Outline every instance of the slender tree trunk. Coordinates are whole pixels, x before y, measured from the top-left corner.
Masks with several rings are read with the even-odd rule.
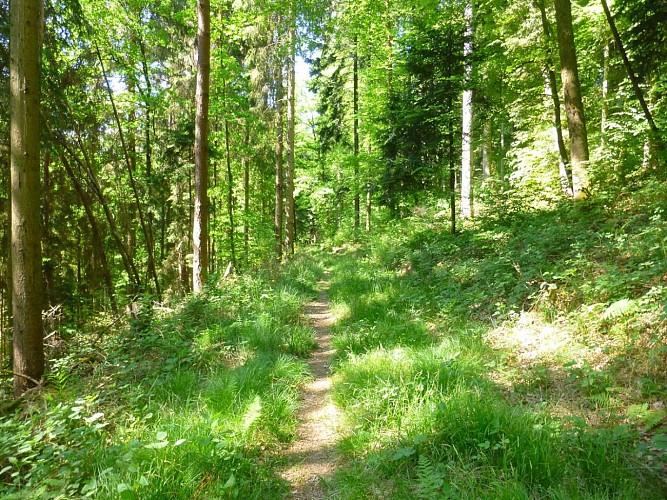
[[[652,132],[656,133],[658,130],[644,97],[643,93],[641,89],[639,80],[635,73],[629,60],[613,18],[611,14],[606,0],[601,0],[602,6],[611,31],[618,49],[620,53],[629,78],[632,84],[635,95],[638,101]]]
[[[85,170],[89,185],[102,207],[114,240],[118,248],[125,269],[128,275],[128,279],[134,283],[137,291],[142,291],[142,282],[133,260],[133,256],[128,249],[115,222],[113,214],[100,186],[88,155],[86,154],[83,143],[76,127],[75,128],[77,135],[78,144],[84,159],[83,161],[78,157],[63,136],[54,132],[47,122],[46,127],[54,138],[57,143],[76,161],[79,166]]]
[[[52,188],[51,173],[51,151],[46,151],[44,155],[42,184],[43,192],[42,219],[42,248],[48,254],[52,251],[51,222],[51,192]],[[53,296],[54,278],[54,264],[52,260],[48,259],[43,263],[44,285],[44,295],[45,307],[49,307]]]
[[[488,117],[484,123],[484,134],[482,146],[482,163],[483,177],[487,179],[491,177],[493,168],[491,156],[493,133],[493,122],[491,117]]]
[[[472,131],[473,109],[473,96],[471,86],[471,82],[472,64],[471,59],[473,48],[473,13],[472,0],[468,0],[464,9],[464,16],[466,25],[465,29],[463,54],[464,58],[464,87],[462,99],[462,152],[461,175],[461,219],[472,217]]]
[[[578,199],[585,195],[588,184],[587,165],[589,158],[588,139],[580,83],[579,79],[570,0],[554,0],[555,8],[559,50],[561,65],[561,75],[570,142],[572,177],[572,190],[574,199]]]
[[[287,160],[286,183],[286,217],[285,221],[286,229],[286,251],[290,257],[294,255],[296,232],[296,215],[294,195],[295,160],[295,121],[296,117],[295,102],[295,88],[296,84],[295,71],[296,43],[296,11],[295,0],[291,2],[290,23],[288,34],[289,45],[288,66],[287,105]]]
[[[206,282],[208,275],[208,227],[209,209],[208,186],[208,117],[210,70],[210,4],[208,0],[197,0],[198,26],[198,58],[197,62],[198,70],[196,86],[195,158],[194,184],[195,182],[193,229],[193,291],[197,293],[201,292]]]
[[[243,229],[244,237],[244,265],[247,267],[249,263],[249,241],[250,219],[250,165],[249,152],[250,130],[249,122],[246,118],[245,124],[244,147],[243,157],[244,185],[244,225]]]
[[[553,36],[551,26],[547,17],[544,0],[536,0],[536,4],[540,12],[545,54],[545,65],[544,69],[545,79],[545,87],[546,93],[550,96],[552,101],[554,132],[556,146],[559,156],[559,173],[561,188],[564,194],[571,197],[573,195],[571,173],[567,151],[562,131],[561,106],[554,67],[551,45]]]
[[[605,45],[603,53],[603,59],[602,63],[603,69],[602,88],[601,119],[601,137],[602,145],[604,148],[606,141],[607,124],[609,112],[609,102],[608,104],[610,69],[610,62],[611,42],[608,41]]]
[[[284,132],[283,119],[283,71],[281,65],[276,82],[276,162],[275,195],[274,230],[276,240],[276,244],[275,248],[277,261],[281,263],[283,256],[283,218],[284,214],[283,199],[283,179],[284,175],[283,168],[283,153],[284,143],[283,136]]]
[[[547,104],[548,107],[551,107],[553,119],[553,135],[555,147],[559,157],[559,176],[562,193],[566,196],[571,198],[573,196],[571,184],[571,172],[569,168],[569,159],[562,132],[560,108],[560,101],[557,90],[555,72],[545,65],[544,69],[545,93],[551,100],[551,105]]]
[[[39,153],[40,119],[40,78],[39,39],[41,21],[40,0],[10,0],[10,118],[11,196],[11,247],[13,298],[13,370],[17,375],[14,379],[14,392],[17,397],[32,385],[31,380],[40,380],[44,371],[44,360],[42,318],[42,309],[44,305],[44,287],[41,264],[40,215],[40,157]]]
[[[289,51],[289,55],[287,59],[287,151],[286,194],[285,233],[286,239],[285,243],[286,251],[290,257],[294,255],[294,244],[296,237],[296,210],[294,204],[294,131],[296,116],[296,75],[295,71],[296,55],[296,6],[294,0],[291,5],[290,18],[290,23],[288,35]]]
[[[226,158],[227,180],[227,205],[229,221],[229,230],[228,235],[230,246],[230,258],[232,269],[236,269],[235,231],[234,212],[233,183],[233,178],[231,164],[230,136],[228,119],[224,119],[225,142]]]
[[[65,170],[73,185],[79,199],[84,208],[88,222],[90,226],[93,244],[98,251],[101,265],[104,282],[109,296],[113,311],[117,313],[117,304],[115,296],[115,290],[100,231],[98,221],[94,214],[90,200],[78,178],[76,176],[70,164],[65,155],[61,155],[60,158],[64,166]]]
[[[448,120],[448,127],[447,138],[448,146],[449,168],[449,183],[450,205],[450,212],[451,234],[456,235],[456,171],[454,145],[454,127],[453,118],[450,116]],[[453,105],[451,91],[448,94],[448,108],[451,109]]]
[[[104,65],[100,50],[95,42],[96,51],[106,85],[116,124],[118,129],[119,137],[124,155],[130,184],[145,241],[148,257],[148,261],[147,265],[149,274],[153,277],[156,295],[160,296],[161,292],[154,259],[152,237],[144,214],[135,180],[130,161],[130,155],[127,147],[119,114],[116,107],[112,89]]]
[[[353,130],[354,154],[354,231],[358,231],[360,224],[360,207],[359,164],[359,93],[358,57],[357,38],[355,35],[354,42],[353,67],[353,111],[354,115]]]

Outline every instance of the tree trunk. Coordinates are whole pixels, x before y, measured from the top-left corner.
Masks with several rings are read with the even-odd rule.
[[[225,143],[226,157],[227,183],[227,206],[229,222],[228,236],[230,247],[230,260],[232,269],[236,269],[235,231],[234,212],[233,183],[233,178],[231,164],[230,137],[229,123],[226,117],[224,121]]]
[[[98,252],[102,269],[103,276],[112,307],[113,311],[117,313],[117,305],[115,295],[115,291],[110,270],[97,220],[92,209],[91,203],[80,181],[79,181],[64,154],[60,158],[63,163],[66,172],[73,184],[77,196],[84,208],[88,222],[90,226],[93,244]]]
[[[604,148],[606,141],[607,124],[609,112],[609,105],[608,101],[609,91],[610,65],[611,42],[608,41],[605,45],[603,53],[603,59],[602,64],[603,68],[602,85],[601,119],[601,139],[602,145]]]
[[[147,265],[149,274],[152,276],[155,288],[155,292],[159,297],[161,293],[159,282],[155,266],[155,261],[153,253],[153,249],[152,234],[143,211],[139,194],[131,164],[129,151],[126,143],[120,117],[116,107],[112,89],[106,72],[100,50],[95,41],[96,52],[101,68],[103,77],[105,81],[109,98],[118,130],[122,150],[124,155],[127,172],[141,226],[145,241],[148,260]]]
[[[44,301],[44,287],[41,264],[40,215],[40,157],[39,153],[40,121],[40,83],[39,36],[41,21],[39,0],[10,0],[10,118],[11,196],[11,250],[13,294],[13,370],[17,375],[14,379],[14,394],[18,396],[27,390],[32,384],[31,380],[40,380],[44,371],[42,312]]]
[[[573,198],[578,199],[585,195],[585,191],[588,187],[587,172],[587,163],[589,159],[589,152],[587,132],[577,62],[572,19],[571,5],[570,0],[554,0],[556,14],[557,34],[561,66],[561,75],[570,142]]]
[[[456,235],[456,171],[454,145],[454,126],[453,119],[450,114],[448,121],[448,131],[447,135],[448,145],[449,169],[449,183],[450,205],[450,212],[451,234]],[[451,109],[453,105],[451,91],[448,95],[448,108]]]
[[[491,156],[492,149],[493,129],[493,122],[491,117],[488,117],[484,123],[484,134],[482,146],[482,167],[484,180],[491,177],[493,168]]]
[[[247,267],[249,263],[249,243],[250,209],[250,165],[249,152],[250,130],[249,122],[246,118],[245,125],[244,148],[242,164],[243,162],[244,180],[243,184],[244,188],[244,225],[243,229],[244,237],[244,265]]]
[[[473,17],[473,10],[471,0],[466,3],[464,11],[465,27],[463,55],[464,57],[464,87],[462,99],[462,152],[461,175],[461,219],[472,217],[472,131],[473,109],[473,98],[471,86],[471,82],[472,64],[471,59],[473,48],[473,29],[472,25]]]
[[[629,60],[623,44],[613,18],[611,14],[606,0],[601,0],[602,6],[611,31],[618,49],[620,53],[629,78],[632,84],[634,92],[652,132],[657,133],[658,129],[654,121],[651,113],[644,98],[640,85],[639,80],[635,73]]]
[[[296,82],[295,75],[296,29],[296,21],[295,2],[292,0],[290,16],[290,24],[288,34],[289,51],[288,60],[287,111],[287,160],[286,183],[286,217],[285,221],[286,243],[286,250],[289,256],[293,256],[295,248],[296,228],[296,215],[294,195],[295,157],[295,119],[296,115],[295,104],[295,88]]]
[[[284,214],[283,199],[283,179],[284,175],[283,168],[283,153],[284,143],[283,136],[284,132],[283,115],[283,70],[281,65],[276,82],[276,162],[275,195],[274,230],[276,241],[276,260],[281,263],[283,256],[283,218]]]
[[[545,89],[547,94],[551,97],[553,109],[553,114],[554,134],[556,146],[559,156],[559,174],[562,192],[567,196],[573,196],[571,174],[567,150],[565,144],[562,131],[561,107],[556,78],[551,47],[552,36],[552,30],[547,17],[544,0],[537,0],[536,3],[540,12],[543,36],[543,40],[545,53]]]
[[[573,196],[571,184],[571,172],[569,168],[569,159],[562,132],[560,108],[560,100],[558,95],[555,72],[549,67],[545,65],[544,69],[545,87],[545,94],[550,97],[552,102],[551,105],[553,117],[553,134],[555,146],[559,157],[559,176],[562,194],[571,198]]]
[[[208,275],[208,227],[209,209],[208,186],[208,117],[210,70],[210,5],[209,0],[197,0],[198,26],[198,48],[196,94],[195,152],[194,192],[193,243],[193,291],[197,293],[201,292],[206,282]]]
[[[358,231],[360,224],[360,207],[359,164],[359,91],[358,68],[358,59],[357,38],[355,35],[354,42],[353,67],[353,112],[354,116],[353,129],[354,155],[354,231]]]

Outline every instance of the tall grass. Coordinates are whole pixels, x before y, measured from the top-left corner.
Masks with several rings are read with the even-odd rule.
[[[573,211],[565,206],[552,211],[508,213],[454,237],[433,221],[419,229],[413,220],[394,231],[381,234],[330,259],[332,281],[330,293],[338,319],[333,342],[338,350],[333,397],[346,416],[347,427],[340,445],[349,460],[333,481],[332,495],[342,498],[663,498],[666,486],[661,480],[667,458],[657,445],[650,454],[640,427],[625,424],[622,411],[617,395],[633,391],[633,384],[651,382],[654,419],[660,419],[660,402],[667,394],[667,382],[656,366],[664,363],[665,322],[656,314],[667,297],[655,284],[664,270],[664,260],[656,261],[655,233],[665,234],[664,219],[652,217],[647,228],[635,227],[635,237],[620,237],[616,228],[621,219],[608,218],[593,201],[590,210]],[[556,352],[549,361],[519,363],[516,352],[490,344],[490,332],[511,328],[524,313],[534,314],[546,324],[556,320],[552,330],[563,329],[591,355],[615,352],[604,372],[583,360],[567,361],[575,350]],[[631,308],[608,307],[606,317],[613,317],[619,336],[607,350],[586,345],[609,331],[610,321],[590,314],[623,297],[636,297]],[[628,260],[654,263],[631,270],[619,258],[631,238],[634,256]],[[560,387],[555,397],[567,397],[566,405],[549,399],[550,391],[539,392],[544,384]],[[629,341],[647,342],[652,354],[644,357]],[[632,378],[620,367],[629,365],[643,371]],[[544,373],[541,380],[526,381],[530,374]],[[650,427],[657,443],[661,428]],[[606,394],[605,405],[590,408]]]
[[[208,288],[205,294],[174,304],[171,309],[152,309],[148,303],[142,322],[99,339],[80,333],[71,345],[95,343],[95,350],[72,351],[54,366],[62,384],[42,401],[35,401],[18,414],[0,419],[0,497],[5,498],[202,498],[263,498],[287,495],[288,485],[277,475],[275,450],[294,439],[297,424],[299,387],[311,377],[304,358],[314,347],[314,333],[302,320],[302,304],[315,294],[315,283],[323,271],[317,263],[304,257],[286,266],[278,281],[262,275],[237,277]],[[102,354],[82,360],[88,351]]]

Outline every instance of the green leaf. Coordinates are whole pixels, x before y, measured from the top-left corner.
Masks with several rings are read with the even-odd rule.
[[[223,490],[233,488],[236,484],[236,480],[234,474],[232,473],[228,480],[226,482],[223,487]]]
[[[166,440],[167,437],[167,433],[163,431],[161,431],[157,433],[156,438],[158,441],[162,441]]]
[[[397,450],[394,454],[392,458],[393,461],[397,461],[402,459],[403,458],[411,456],[415,454],[416,450],[412,447],[405,447]]]
[[[169,445],[169,441],[157,441],[159,442],[154,442],[149,444],[145,446],[145,448],[150,449],[161,449]]]
[[[125,483],[121,483],[117,485],[117,491],[120,495],[121,500],[134,500],[135,498],[134,492],[131,490],[130,486]]]

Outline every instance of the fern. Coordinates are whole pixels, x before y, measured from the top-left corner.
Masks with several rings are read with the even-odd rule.
[[[632,314],[634,312],[638,309],[638,305],[637,301],[630,299],[624,298],[613,303],[606,309],[602,316],[602,320],[609,320],[614,319]]]
[[[418,459],[417,470],[417,480],[418,498],[423,499],[432,499],[443,498],[442,491],[444,483],[443,473],[438,465],[434,465],[426,456],[420,455]]]

